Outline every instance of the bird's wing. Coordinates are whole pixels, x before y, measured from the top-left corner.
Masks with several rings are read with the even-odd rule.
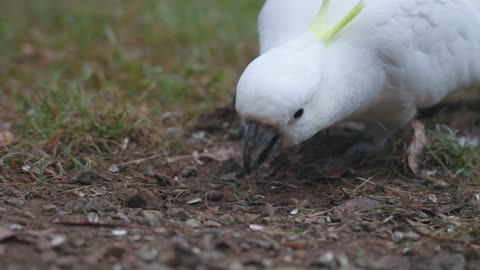
[[[377,21],[375,26],[369,25],[376,30],[370,32],[370,38],[375,44],[370,47],[376,47],[375,51],[385,65],[386,72],[389,78],[389,82],[392,87],[404,91],[403,95],[414,99],[417,107],[426,107],[434,105],[451,92],[460,88],[470,86],[480,81],[480,5],[477,0],[391,0],[392,5],[396,2],[395,10],[391,12],[389,18],[381,22]],[[369,0],[366,5],[373,4],[380,0]]]

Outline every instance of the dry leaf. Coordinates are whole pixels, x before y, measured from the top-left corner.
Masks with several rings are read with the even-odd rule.
[[[13,143],[14,141],[14,137],[13,133],[7,130],[3,130],[5,131],[0,131],[0,147],[5,146],[7,146]]]
[[[429,145],[429,141],[426,135],[425,128],[424,124],[417,120],[413,120],[411,124],[414,131],[414,136],[412,141],[408,148],[407,152],[408,158],[407,157],[409,168],[417,175],[421,174],[419,168],[422,163],[425,151]]]

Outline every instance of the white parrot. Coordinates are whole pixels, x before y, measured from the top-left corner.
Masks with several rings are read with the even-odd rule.
[[[244,143],[244,165],[247,171],[260,166],[280,149],[300,144],[318,132],[346,120],[365,122],[373,142],[351,147],[361,151],[382,149],[389,133],[406,125],[415,115],[418,109],[435,105],[451,92],[480,82],[480,0],[474,0],[340,0],[266,0],[260,13],[258,25],[260,44],[260,56],[250,63],[239,80],[236,92],[236,110],[246,124]]]

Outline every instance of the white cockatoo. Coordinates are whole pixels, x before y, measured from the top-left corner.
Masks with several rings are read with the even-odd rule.
[[[347,0],[266,0],[260,13],[258,25],[260,44],[260,56],[250,63],[239,80],[236,93],[236,110],[246,124],[244,143],[244,165],[247,170],[260,166],[279,149],[300,144],[318,132],[342,121],[363,121],[372,137],[372,149],[383,148],[388,133],[405,125],[415,116],[417,109],[435,105],[451,92],[480,82],[480,0]]]

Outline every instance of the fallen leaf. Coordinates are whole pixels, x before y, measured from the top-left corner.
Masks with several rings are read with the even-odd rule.
[[[409,167],[415,175],[420,175],[420,167],[422,163],[424,155],[426,149],[429,144],[429,141],[426,135],[425,131],[425,127],[423,123],[417,120],[413,120],[411,124],[414,131],[414,136],[412,141],[408,148],[407,152],[409,157],[407,158]]]
[[[0,147],[5,146],[7,146],[13,143],[14,141],[14,134],[7,130],[3,130],[5,131],[0,131]]]

